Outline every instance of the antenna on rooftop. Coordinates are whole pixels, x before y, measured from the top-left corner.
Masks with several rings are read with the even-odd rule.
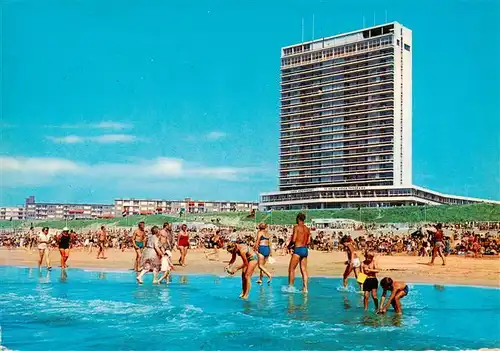
[[[302,16],[302,33],[301,42],[304,42],[304,19]]]
[[[386,9],[385,11],[385,23],[389,22],[388,21],[388,13]]]
[[[362,16],[363,24],[362,28],[365,28],[365,16],[364,15]]]
[[[374,11],[373,16],[373,26],[377,25],[376,24],[376,14]]]
[[[315,16],[313,13],[312,18],[312,40],[314,40],[315,30]]]

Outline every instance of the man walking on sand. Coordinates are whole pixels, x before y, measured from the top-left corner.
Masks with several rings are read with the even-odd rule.
[[[97,255],[97,259],[102,258],[102,259],[106,259],[105,254],[105,247],[107,244],[108,239],[105,226],[101,226],[101,229],[98,234],[98,247],[99,247]]]
[[[295,269],[300,262],[300,269],[303,281],[303,292],[308,293],[308,275],[307,268],[308,246],[310,242],[311,236],[309,228],[304,224],[306,217],[304,213],[299,213],[296,218],[297,225],[294,226],[292,238],[289,247],[293,251],[289,265],[289,287],[293,287],[295,278]]]

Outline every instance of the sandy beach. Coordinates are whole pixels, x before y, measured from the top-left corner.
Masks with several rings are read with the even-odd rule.
[[[447,258],[447,266],[442,266],[439,257],[434,266],[428,266],[429,259],[421,257],[400,255],[401,256],[378,256],[379,267],[383,270],[378,277],[389,276],[395,279],[415,283],[470,285],[500,287],[500,261],[499,257],[478,259],[452,256]],[[112,249],[108,251],[106,260],[96,259],[96,250],[90,254],[79,249],[73,249],[68,262],[70,267],[108,270],[117,269],[124,270],[132,268],[135,254],[131,249],[123,252]],[[220,254],[220,260],[208,260],[201,249],[188,251],[186,267],[175,266],[174,274],[224,274],[224,268],[230,258],[229,254],[221,249]],[[308,263],[310,276],[335,277],[341,277],[345,267],[344,262],[346,258],[343,252],[322,252],[310,250]],[[30,252],[20,249],[9,250],[2,247],[0,251],[0,265],[31,266],[36,267],[37,251]],[[289,256],[280,256],[275,254],[276,262],[269,266],[274,275],[281,276],[287,275]],[[59,267],[59,251],[51,250],[50,256],[53,267]],[[179,253],[174,251],[174,262],[178,259]],[[297,268],[297,276],[300,276],[300,272]]]

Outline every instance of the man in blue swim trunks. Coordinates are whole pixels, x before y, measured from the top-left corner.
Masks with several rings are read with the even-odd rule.
[[[295,276],[295,269],[300,262],[300,268],[303,281],[303,292],[308,293],[308,275],[307,268],[308,246],[310,242],[311,236],[309,228],[304,224],[306,217],[304,213],[299,213],[296,218],[297,225],[294,226],[293,233],[289,248],[293,250],[289,265],[289,285],[291,288],[294,284]]]

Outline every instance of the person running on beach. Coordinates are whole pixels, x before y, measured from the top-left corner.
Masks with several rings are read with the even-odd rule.
[[[210,244],[213,248],[213,252],[211,252],[207,253],[205,249],[205,252],[204,252],[207,259],[210,259],[210,256],[215,256],[215,260],[219,261],[219,253],[218,251],[223,245],[220,235],[220,231],[221,230],[217,229],[214,235],[210,238],[209,242]]]
[[[101,226],[101,229],[98,234],[98,245],[99,249],[97,255],[97,259],[99,259],[101,255],[102,257],[102,259],[106,259],[108,257],[105,257],[105,247],[108,240],[107,233],[105,226]]]
[[[344,247],[346,251],[347,256],[346,267],[345,271],[343,275],[343,284],[344,288],[347,288],[349,274],[354,271],[355,278],[357,279],[358,275],[358,269],[360,268],[361,264],[360,260],[357,253],[355,244],[353,240],[349,236],[345,235],[340,242]],[[362,289],[362,284],[358,284],[360,285],[360,292]]]
[[[151,270],[153,271],[153,284],[157,284],[158,282],[157,278],[161,263],[160,259],[163,254],[160,247],[159,236],[160,229],[155,225],[151,230],[151,233],[148,235],[146,245],[142,253],[140,265],[142,268],[141,272],[138,274],[136,278],[139,284],[143,283],[142,279],[145,274]]]
[[[390,305],[392,305],[396,313],[401,314],[402,310],[400,299],[408,295],[409,289],[408,285],[402,281],[393,281],[390,277],[386,277],[381,280],[380,285],[383,289],[380,305],[379,313],[385,313]],[[391,294],[384,307],[384,302],[386,297],[387,291],[391,291]]]
[[[139,267],[139,263],[141,259],[142,253],[144,246],[144,242],[146,237],[145,228],[145,223],[142,221],[138,223],[138,227],[134,232],[132,238],[132,242],[134,249],[136,253],[136,258],[134,268],[134,270],[138,272],[140,270]]]
[[[308,273],[307,268],[308,246],[310,244],[311,236],[309,228],[304,224],[306,217],[304,213],[299,213],[296,218],[297,225],[294,225],[292,237],[289,247],[293,252],[290,260],[288,273],[288,282],[290,287],[293,287],[295,278],[295,269],[300,262],[300,269],[303,281],[303,292],[308,293]]]
[[[258,252],[259,259],[258,263],[259,271],[260,269],[259,279],[257,282],[258,284],[262,284],[263,274],[265,274],[268,278],[268,284],[271,284],[272,277],[265,267],[265,265],[272,254],[271,241],[271,235],[267,231],[267,224],[261,222],[259,225],[254,247],[254,250]]]
[[[374,258],[375,257],[373,252],[367,252],[364,260],[361,266],[361,272],[367,276],[363,283],[364,301],[364,307],[365,311],[368,310],[368,306],[369,296],[371,292],[372,297],[375,307],[375,311],[378,311],[378,295],[377,297],[378,281],[376,275],[379,271],[378,267]]]
[[[443,263],[442,264],[443,266],[446,265],[445,255],[444,257],[443,251],[445,247],[444,238],[444,236],[441,223],[439,223],[435,225],[433,229],[429,230],[428,231],[428,232],[433,234],[432,237],[433,246],[432,253],[432,257],[430,262],[429,265],[433,265],[436,257],[438,254],[441,258]]]
[[[189,235],[187,231],[187,226],[186,224],[182,224],[181,229],[178,235],[178,245],[180,252],[179,265],[184,266],[186,266],[185,262],[187,254],[187,251],[189,247]]]
[[[70,246],[72,238],[71,234],[69,233],[69,229],[66,227],[64,227],[61,234],[59,235],[57,240],[61,257],[61,268],[63,269],[68,267],[67,265],[67,261],[69,257],[70,251]]]
[[[251,278],[255,269],[258,264],[258,256],[256,252],[248,245],[244,244],[238,244],[234,242],[230,242],[227,246],[227,251],[233,255],[227,267],[225,268],[226,272],[232,275],[236,273],[238,270],[242,270],[242,292],[239,297],[243,299],[247,299],[248,298],[251,286]],[[240,266],[235,269],[231,269],[232,264],[236,261],[237,256],[240,256],[243,262],[241,266]]]
[[[47,270],[51,270],[50,255],[49,246],[48,246],[50,242],[49,229],[48,227],[43,227],[41,232],[38,237],[38,247],[39,255],[38,266],[40,269],[43,262],[44,256],[45,258]]]

